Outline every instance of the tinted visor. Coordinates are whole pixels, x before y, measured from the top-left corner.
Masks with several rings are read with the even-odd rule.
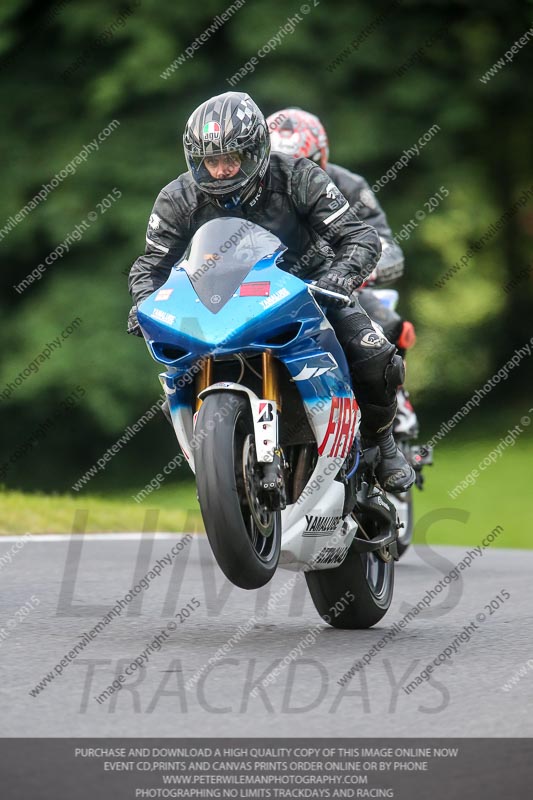
[[[209,194],[219,196],[236,193],[246,185],[258,173],[260,162],[256,154],[248,150],[242,150],[210,155],[187,155],[188,166],[199,188]]]

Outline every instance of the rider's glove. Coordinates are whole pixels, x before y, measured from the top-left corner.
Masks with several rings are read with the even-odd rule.
[[[331,270],[317,281],[317,287],[343,295],[347,298],[351,298],[352,292],[357,288],[360,283],[359,278],[355,275],[344,275],[335,270]],[[321,304],[334,308],[338,308],[348,306],[342,300],[324,295],[319,295],[319,300]]]
[[[127,326],[127,333],[133,335],[141,337],[143,336],[137,317],[137,306],[133,305],[128,315]]]

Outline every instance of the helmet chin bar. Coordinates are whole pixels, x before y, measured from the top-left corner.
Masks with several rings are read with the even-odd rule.
[[[241,205],[241,198],[239,194],[233,196],[228,200],[222,202],[223,207],[228,210],[232,210],[236,208]]]
[[[255,181],[252,182],[249,186],[245,188],[243,192],[224,195],[217,197],[211,195],[211,198],[215,200],[217,204],[227,210],[232,210],[246,203],[251,206],[255,204],[262,192],[263,187],[262,180],[256,185]],[[255,192],[254,196],[249,201],[248,198]]]
[[[263,182],[262,178],[256,177],[250,184],[250,185],[246,190],[241,196],[241,203],[245,203],[250,206],[254,206],[259,198],[263,190]]]

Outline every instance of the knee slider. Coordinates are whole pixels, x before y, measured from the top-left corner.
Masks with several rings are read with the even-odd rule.
[[[361,358],[362,352],[365,348],[357,342],[357,338],[349,343],[352,347],[346,346],[346,352],[348,359],[355,392],[358,399],[366,402],[382,404],[392,402],[395,395],[395,390],[388,387],[395,377],[395,369],[391,370],[396,351],[394,346],[389,342],[385,340],[380,348],[364,354],[366,358]]]

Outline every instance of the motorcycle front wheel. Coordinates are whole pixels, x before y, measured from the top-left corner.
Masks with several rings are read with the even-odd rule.
[[[242,395],[228,392],[218,392],[207,396],[200,407],[195,428],[195,435],[199,443],[195,456],[196,475],[198,498],[207,536],[215,558],[222,571],[233,584],[244,589],[258,589],[272,579],[278,563],[281,545],[281,512],[268,510],[260,501],[260,467],[256,458],[254,431],[250,408],[247,398]]]

